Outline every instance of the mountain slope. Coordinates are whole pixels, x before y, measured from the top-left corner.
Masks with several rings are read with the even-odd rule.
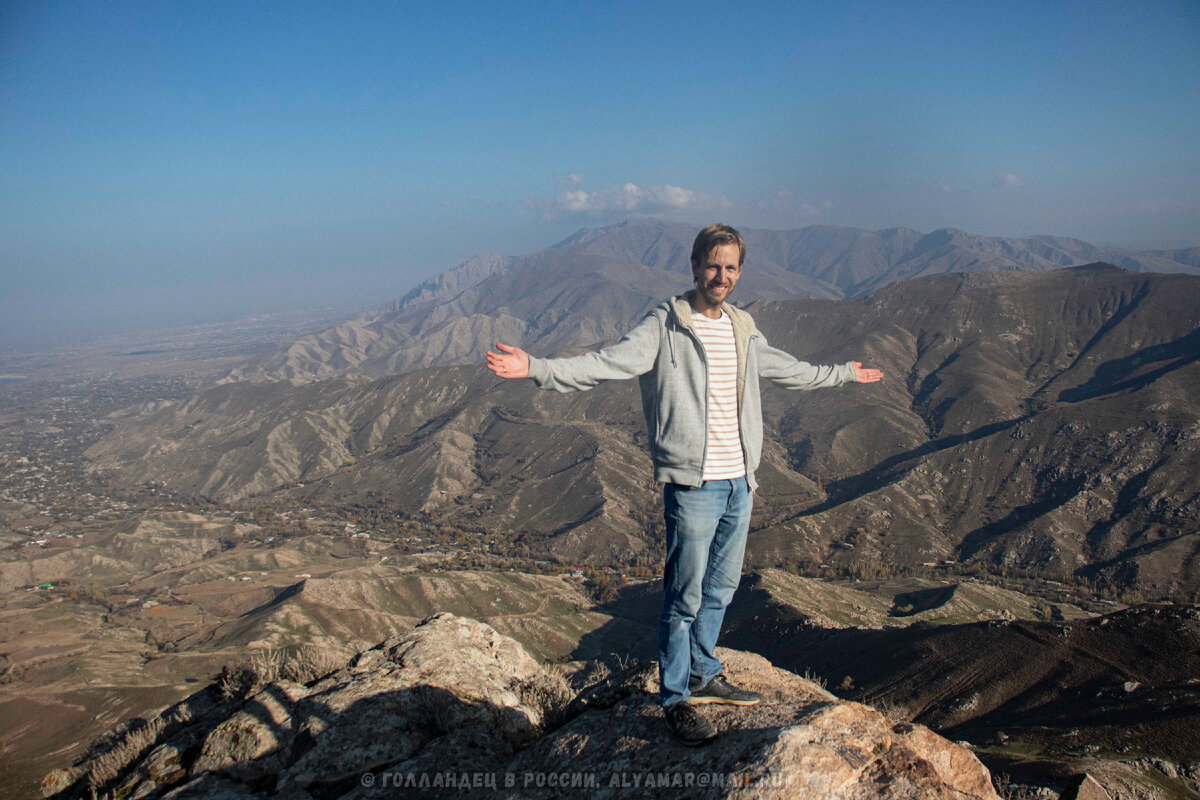
[[[829,354],[828,361],[857,351],[891,375],[905,377],[904,389],[879,398],[870,419],[825,392],[789,408],[776,392],[767,403],[781,417],[780,438],[800,471],[823,480],[828,499],[778,524],[758,545],[763,564],[789,553],[838,562],[871,559],[906,563],[951,559],[1074,573],[1166,593],[1200,584],[1196,522],[1200,512],[1200,413],[1195,390],[1200,384],[1199,281],[1189,276],[1144,276],[1098,267],[1032,274],[1005,273],[924,279],[890,287],[861,304],[837,307],[802,321],[785,303],[754,306],[760,325],[781,330],[784,349]],[[837,530],[854,549],[828,550],[818,542]],[[797,545],[818,536],[815,546]]]
[[[771,344],[820,364],[859,359],[881,367],[887,376],[882,384],[798,394],[768,388],[763,396],[767,433],[748,558],[760,567],[793,562],[912,565],[951,560],[1080,576],[1163,595],[1200,589],[1200,365],[1200,277],[1132,274],[1106,265],[1078,269],[934,276],[892,285],[861,301],[760,302],[750,308]],[[659,498],[651,480],[639,397],[632,381],[571,395],[538,392],[525,382],[503,382],[479,366],[428,369],[375,381],[341,378],[306,385],[230,383],[180,403],[117,419],[118,429],[87,452],[95,466],[123,482],[165,481],[173,490],[231,500],[274,490],[324,502],[377,504],[469,531],[484,530],[512,537],[511,545],[568,561],[627,563],[655,558]]]

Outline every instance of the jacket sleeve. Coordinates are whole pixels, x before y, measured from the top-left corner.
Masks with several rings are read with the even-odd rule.
[[[757,354],[758,370],[760,376],[783,388],[795,390],[807,390],[840,386],[855,379],[855,370],[851,362],[839,365],[813,365],[799,360],[784,351],[771,347],[760,333],[759,346]]]
[[[658,311],[652,311],[617,343],[599,350],[568,358],[548,359],[530,357],[529,376],[539,388],[565,392],[591,389],[603,380],[632,378],[650,371],[655,364],[663,328]]]

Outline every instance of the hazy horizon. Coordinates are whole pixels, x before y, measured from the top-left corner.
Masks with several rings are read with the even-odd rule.
[[[425,8],[372,3],[343,7],[219,3],[191,6],[18,2],[0,10],[0,146],[0,337],[41,337],[316,307],[364,309],[482,252],[526,255],[578,231],[644,215],[699,225],[719,220],[750,228],[791,229],[819,223],[867,229],[952,227],[988,236],[1056,235],[1137,250],[1200,246],[1200,6],[1190,2],[1039,4],[861,3],[760,7],[610,4],[601,9],[540,2],[503,9],[477,4]]]
[[[402,266],[285,276],[257,275],[242,281],[220,279],[208,284],[189,283],[162,287],[124,287],[111,290],[67,291],[52,295],[23,291],[0,297],[0,353],[66,346],[95,337],[142,333],[188,325],[235,322],[265,315],[278,315],[325,310],[345,318],[387,304],[429,277],[459,265],[455,263],[427,275],[416,275]],[[1092,242],[1096,245],[1135,250],[1111,243]],[[1144,248],[1138,252],[1186,248]],[[560,240],[537,247],[542,250]],[[521,257],[529,253],[504,253]]]

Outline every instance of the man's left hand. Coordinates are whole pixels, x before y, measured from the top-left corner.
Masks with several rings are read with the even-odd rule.
[[[872,383],[881,381],[883,377],[883,373],[880,369],[864,368],[861,362],[850,362],[855,370],[855,381],[861,383]]]

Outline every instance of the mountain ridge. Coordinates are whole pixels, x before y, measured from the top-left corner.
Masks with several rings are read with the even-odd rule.
[[[1200,590],[1200,402],[1194,388],[1200,381],[1200,277],[1142,274],[1096,264],[1087,268],[937,275],[896,283],[860,300],[757,301],[748,307],[771,344],[817,363],[871,362],[889,377],[879,385],[801,394],[764,390],[765,439],[748,561],[757,567],[804,561],[849,569],[861,562],[916,568],[925,562],[951,560],[1002,571],[1015,565],[1163,596]],[[401,515],[424,515],[467,531],[503,532],[533,553],[567,562],[620,565],[653,559],[660,501],[652,483],[640,399],[634,382],[612,382],[589,392],[561,395],[498,379],[478,365],[426,369],[374,380],[344,377],[310,384],[229,382],[176,404],[114,420],[118,429],[87,452],[95,468],[123,482],[163,481],[179,492],[231,500],[278,492],[303,501],[384,504]]]
[[[690,282],[689,261],[694,230],[691,226],[654,219],[637,219],[602,228],[582,229],[546,249],[521,257],[479,256],[422,283],[396,301],[320,332],[304,337],[230,372],[226,380],[313,380],[347,373],[378,377],[424,367],[473,363],[475,354],[501,340],[516,341],[527,347],[581,348],[619,335],[656,302],[684,290]],[[825,225],[782,231],[743,229],[747,245],[747,267],[738,291],[739,301],[798,298],[856,299],[900,280],[950,272],[1039,270],[1104,261],[1134,271],[1200,273],[1200,250],[1136,252],[1098,246],[1076,239],[1043,235],[1019,238],[989,237],[945,227],[927,234],[901,227],[874,231]],[[567,296],[552,289],[558,283],[570,287]]]

